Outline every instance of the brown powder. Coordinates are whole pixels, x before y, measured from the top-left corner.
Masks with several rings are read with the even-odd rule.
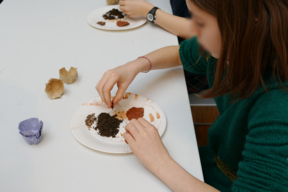
[[[113,136],[111,137],[115,138],[119,131],[119,127],[120,123],[124,120],[120,120],[115,117],[118,115],[111,116],[107,113],[101,113],[97,118],[98,120],[97,125],[95,129],[99,131],[99,135],[102,136],[109,137]]]
[[[155,121],[154,120],[154,117],[150,112],[149,117],[151,122]]]
[[[144,116],[144,108],[140,108],[132,107],[134,108],[129,109],[126,114],[126,115],[128,118],[128,120],[136,119],[140,118]]]

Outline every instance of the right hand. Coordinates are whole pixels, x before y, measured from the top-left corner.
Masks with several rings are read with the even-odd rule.
[[[128,15],[129,17],[134,18],[146,16],[147,14],[154,6],[150,3],[144,0],[121,0],[119,1],[120,9],[123,13]]]
[[[108,107],[110,108],[112,107],[111,96],[110,92],[113,88],[116,83],[118,88],[116,95],[113,100],[114,107],[121,99],[122,99],[125,92],[138,73],[142,71],[141,65],[142,66],[147,66],[147,63],[144,63],[145,61],[137,59],[137,60],[130,62],[126,64],[107,71],[100,80],[96,86],[96,90],[97,90],[103,102],[105,102]]]

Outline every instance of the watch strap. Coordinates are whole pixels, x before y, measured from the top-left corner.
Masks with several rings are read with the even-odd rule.
[[[150,14],[154,17],[153,18],[152,20],[149,20],[149,17],[148,20],[149,21],[152,23],[154,23],[154,22],[156,18],[156,11],[160,8],[156,7],[153,7],[148,13],[147,16],[148,17],[149,15],[148,14]]]

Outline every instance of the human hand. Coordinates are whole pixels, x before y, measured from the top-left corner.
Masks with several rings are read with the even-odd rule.
[[[144,0],[121,0],[119,1],[120,7],[120,11],[121,9],[123,13],[128,15],[129,17],[134,18],[146,16],[147,14],[154,6],[150,3]]]
[[[107,71],[104,74],[96,86],[96,90],[97,90],[103,102],[105,102],[108,107],[111,108],[112,106],[111,97],[111,93],[110,93],[116,83],[118,88],[116,95],[113,100],[114,107],[120,100],[121,100],[125,92],[138,73],[136,71],[134,67],[133,68],[131,64],[126,64]]]
[[[155,173],[159,167],[162,167],[168,161],[173,160],[170,156],[161,139],[157,129],[147,121],[142,118],[137,119],[139,120],[132,119],[129,124],[125,126],[126,131],[123,135],[124,138],[130,146],[131,149],[136,156],[151,172]]]
[[[121,99],[122,99],[125,92],[138,73],[142,71],[147,70],[147,67],[150,67],[149,62],[145,59],[138,59],[123,65],[107,71],[100,80],[96,86],[96,90],[97,90],[103,102],[105,102],[108,107],[111,108],[112,106],[111,98],[111,94],[110,92],[113,88],[116,83],[118,88],[116,95],[113,100],[114,107]]]

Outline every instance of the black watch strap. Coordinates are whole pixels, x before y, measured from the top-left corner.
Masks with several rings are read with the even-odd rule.
[[[147,20],[151,22],[151,23],[155,23],[154,22],[156,18],[156,13],[157,9],[160,9],[158,7],[154,7],[148,12],[147,16]]]

